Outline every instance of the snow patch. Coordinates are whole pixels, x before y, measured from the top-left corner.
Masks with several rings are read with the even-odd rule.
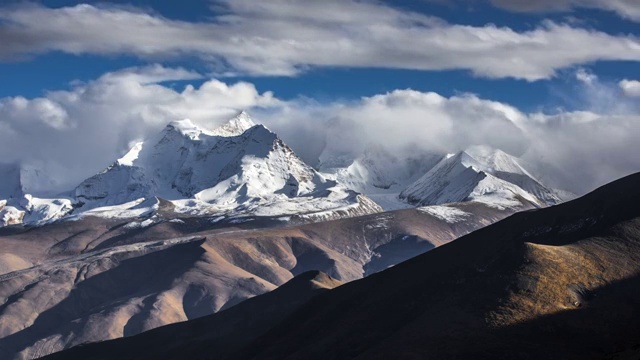
[[[152,219],[148,219],[140,222],[136,221],[128,223],[129,224],[124,225],[124,228],[129,229],[140,229],[148,227],[154,224],[156,222]]]
[[[446,206],[436,206],[418,207],[417,210],[419,211],[431,215],[448,223],[455,223],[459,222],[464,221],[473,214],[468,213],[454,207]]]
[[[121,158],[117,160],[118,165],[121,165],[132,166],[134,161],[138,158],[139,154],[142,149],[144,142],[138,142]]]
[[[86,216],[93,216],[114,219],[123,219],[143,217],[150,216],[158,210],[158,202],[156,198],[148,200],[144,198],[140,198],[123,204],[99,207],[91,209],[70,217],[69,220],[77,220]]]
[[[217,223],[225,219],[227,217],[225,216],[220,216],[216,217],[210,220],[211,223]]]

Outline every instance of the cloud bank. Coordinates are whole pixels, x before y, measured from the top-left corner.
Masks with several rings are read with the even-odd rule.
[[[640,3],[636,0],[537,0],[533,1],[529,0],[490,0],[493,5],[507,10],[521,12],[545,12],[568,11],[578,8],[588,8],[612,11],[624,18],[634,21],[640,22]]]
[[[106,74],[88,83],[76,83],[72,90],[53,91],[40,98],[11,97],[0,99],[0,154],[3,154],[2,162],[38,163],[59,185],[57,190],[74,187],[79,180],[106,167],[136,140],[144,138],[162,129],[169,121],[189,117],[205,126],[215,124],[234,115],[237,109],[274,106],[279,102],[268,92],[260,94],[251,83],[238,83],[231,85],[215,80],[205,81],[198,89],[190,85],[179,91],[156,83],[160,81],[192,79],[200,75],[181,69],[172,69],[157,65],[141,68],[134,68]]]
[[[154,13],[130,7],[80,5],[53,9],[32,4],[0,8],[0,58],[10,61],[58,50],[69,54],[132,55],[147,59],[172,59],[186,55],[199,57],[216,73],[238,73],[258,75],[295,75],[311,67],[371,67],[425,70],[467,70],[478,76],[490,78],[515,78],[533,81],[553,77],[558,70],[582,64],[610,60],[640,61],[640,39],[632,35],[611,35],[600,31],[545,21],[529,31],[520,32],[490,24],[478,27],[450,24],[440,19],[396,8],[382,2],[345,0],[310,1],[296,0],[277,0],[265,2],[246,0],[215,0],[212,6],[215,11],[208,22],[188,22],[169,19]],[[632,17],[638,7],[622,0],[614,0],[618,7],[627,6]],[[500,5],[519,3],[494,0]],[[568,7],[577,1],[566,1]]]
[[[198,87],[189,85],[178,90],[162,85],[160,81],[193,79],[200,76],[184,69],[176,69],[154,66],[127,69],[107,74],[87,83],[77,83],[69,90],[53,91],[40,98],[7,97],[0,100],[0,151],[4,162],[17,161],[37,166],[59,185],[56,189],[69,189],[108,165],[127,150],[132,143],[160,131],[167,123],[175,119],[190,118],[204,127],[215,127],[242,109],[248,109],[255,118],[277,133],[309,163],[316,163],[321,154],[357,157],[370,144],[380,145],[400,157],[426,153],[446,153],[460,151],[473,144],[490,145],[522,157],[552,185],[581,194],[616,178],[640,170],[640,109],[632,97],[616,100],[617,106],[610,106],[606,94],[620,94],[619,84],[604,84],[593,78],[572,96],[583,98],[583,111],[552,114],[527,114],[509,105],[466,94],[447,98],[435,93],[410,90],[398,90],[353,101],[317,102],[307,99],[281,100],[269,92],[259,93],[253,84],[243,82],[229,84],[211,78]]]

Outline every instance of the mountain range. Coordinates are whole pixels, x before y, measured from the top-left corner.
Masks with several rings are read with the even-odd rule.
[[[227,123],[213,130],[202,129],[189,120],[173,121],[155,136],[135,144],[126,154],[99,173],[83,181],[68,196],[57,199],[40,199],[28,193],[24,183],[25,171],[18,165],[3,165],[3,178],[0,185],[0,226],[20,225],[37,226],[59,220],[90,216],[133,218],[156,212],[160,203],[171,204],[175,213],[196,216],[217,216],[221,217],[258,216],[268,217],[293,215],[310,221],[327,220],[405,208],[471,201],[499,207],[519,208],[549,206],[563,201],[558,192],[545,186],[521,166],[516,158],[497,149],[476,146],[456,154],[422,154],[415,158],[400,160],[380,147],[371,146],[361,157],[351,160],[325,156],[317,170],[306,164],[275,134],[262,125],[255,124],[247,113],[242,112]]]
[[[636,359],[640,342],[640,280],[640,193],[637,186],[640,174],[635,174],[605,186],[579,199],[553,207],[519,213],[382,272],[342,285],[323,273],[304,273],[271,293],[257,297],[228,310],[193,321],[166,326],[137,336],[81,346],[51,356],[46,359],[308,359],[470,359]]]
[[[313,289],[314,294],[347,282],[367,278],[518,212],[552,206],[567,200],[565,193],[546,187],[521,165],[520,160],[498,149],[478,145],[453,154],[419,154],[402,160],[380,146],[369,146],[360,157],[322,156],[316,169],[307,164],[275,134],[242,112],[217,129],[204,129],[187,120],[172,122],[156,135],[134,145],[126,154],[64,195],[50,199],[30,195],[30,182],[43,175],[17,165],[3,165],[0,183],[0,329],[0,358],[29,360],[85,343],[131,336],[162,326],[235,309],[249,299],[284,287]],[[289,312],[277,306],[271,319],[262,321],[265,329]],[[291,299],[291,304],[301,305],[309,298]]]

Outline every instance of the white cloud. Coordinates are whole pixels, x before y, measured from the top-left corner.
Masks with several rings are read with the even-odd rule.
[[[598,80],[598,76],[594,74],[583,68],[581,68],[576,71],[576,79],[583,83],[587,85],[591,85]]]
[[[629,80],[625,79],[621,81],[620,81],[619,85],[620,87],[627,96],[634,97],[640,97],[640,81],[636,80]]]
[[[75,84],[71,90],[53,91],[40,98],[30,99],[15,97],[0,99],[0,154],[3,154],[2,163],[15,161],[44,163],[61,187],[73,187],[82,179],[104,168],[123,153],[131,142],[159,131],[171,120],[190,118],[205,125],[213,125],[235,114],[236,109],[275,106],[279,102],[268,92],[260,94],[252,84],[242,82],[231,85],[215,80],[206,81],[200,87],[186,86],[181,92],[154,82],[196,77],[193,73],[180,69],[170,69],[155,65],[149,67],[128,69],[106,74],[96,80],[83,84]]]
[[[0,111],[5,117],[14,119],[20,123],[16,125],[22,128],[33,126],[43,125],[54,129],[61,130],[72,126],[67,113],[64,108],[46,98],[41,98],[32,100],[28,100],[23,97],[0,99]]]
[[[533,121],[527,131],[528,137],[534,140],[525,157],[531,161],[547,183],[565,188],[581,194],[623,176],[640,171],[640,160],[633,154],[640,151],[640,114],[620,115],[605,115],[587,112],[574,112],[551,116],[540,114],[531,115]]]
[[[534,0],[490,0],[494,5],[511,11],[528,12],[544,12],[567,11],[577,8],[590,8],[616,12],[620,16],[633,21],[640,21],[640,3],[636,0]]]
[[[621,176],[640,170],[640,110],[631,100],[616,99],[615,107],[607,100],[600,104],[603,95],[614,90],[595,80],[586,92],[570,95],[584,98],[583,111],[553,114],[527,114],[509,105],[468,94],[449,97],[430,92],[399,90],[351,101],[320,103],[310,99],[279,100],[269,92],[259,93],[252,84],[242,82],[230,85],[217,80],[208,80],[198,87],[188,85],[180,91],[150,80],[166,80],[196,76],[185,70],[153,66],[121,70],[66,90],[49,92],[42,98],[28,99],[17,97],[0,99],[3,116],[0,120],[0,152],[4,161],[20,161],[35,164],[50,175],[61,188],[70,189],[84,179],[105,167],[125,152],[133,141],[152,135],[173,119],[190,118],[203,126],[213,127],[232,116],[240,109],[247,109],[260,121],[276,132],[306,161],[314,163],[323,151],[356,156],[369,144],[381,145],[399,157],[410,157],[425,152],[455,152],[474,144],[485,144],[500,148],[515,155],[522,155],[554,185],[582,193]]]
[[[384,146],[398,157],[416,157],[422,152],[444,153],[460,151],[474,144],[484,144],[499,148],[517,156],[523,156],[544,180],[551,185],[581,194],[618,178],[640,170],[640,158],[634,155],[640,151],[640,108],[619,100],[614,104],[598,98],[597,94],[613,93],[609,86],[594,81],[587,92],[572,94],[583,98],[583,105],[586,110],[549,115],[541,113],[526,114],[509,105],[468,95],[446,98],[434,93],[425,93],[409,90],[401,90],[365,98],[356,102],[325,105],[295,104],[288,103],[285,111],[276,115],[280,122],[272,125],[275,130],[285,129],[283,136],[296,151],[310,145],[317,149],[326,146],[331,155],[358,155],[368,143]],[[329,119],[324,123],[318,124],[319,119]],[[298,136],[287,136],[293,132]]]
[[[167,68],[158,64],[155,64],[144,67],[130,68],[105,74],[98,79],[101,82],[109,83],[126,82],[126,81],[135,82],[142,84],[149,84],[167,81],[188,80],[200,79],[203,76],[196,72],[190,71],[183,68]]]
[[[531,80],[550,78],[560,69],[601,60],[640,60],[640,40],[635,36],[613,35],[563,24],[546,22],[529,31],[517,32],[507,27],[453,25],[432,17],[391,7],[378,2],[349,0],[307,1],[303,0],[258,2],[247,0],[217,0],[214,5],[220,13],[208,22],[193,23],[173,20],[132,8],[83,5],[53,9],[33,5],[4,8],[0,10],[0,57],[8,59],[54,51],[76,54],[89,53],[103,55],[131,54],[150,59],[179,57],[186,54],[200,57],[221,73],[226,71],[268,75],[294,75],[307,68],[321,66],[398,68],[424,70],[465,69],[479,76],[494,78],[510,77]]]

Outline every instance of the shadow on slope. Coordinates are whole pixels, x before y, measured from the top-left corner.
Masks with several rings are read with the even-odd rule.
[[[640,331],[640,216],[640,175],[636,174],[615,182],[573,202],[550,208],[517,214],[495,225],[487,227],[390,269],[344,286],[314,299],[233,358],[341,359],[346,358],[375,359],[399,358],[451,359],[466,358],[483,359],[544,358],[571,359],[600,358],[617,350],[637,343]]]
[[[74,285],[64,299],[37,316],[32,325],[22,330],[0,339],[0,354],[7,356],[17,353],[32,345],[31,341],[57,335],[63,337],[83,328],[88,320],[80,323],[73,321],[86,314],[96,312],[109,312],[114,305],[114,300],[120,299],[124,301],[136,297],[143,298],[149,296],[145,301],[153,303],[155,300],[153,296],[169,288],[175,277],[188,270],[201,256],[206,251],[201,247],[205,239],[178,245],[169,248],[132,258],[120,259],[118,254],[107,259],[102,259],[92,265],[98,267],[104,267],[108,269]],[[142,330],[145,318],[144,314],[140,313],[126,320],[126,324],[122,324],[126,332],[130,333],[131,329]],[[61,276],[60,281],[67,283],[66,278],[73,274],[60,274],[61,270],[55,270],[43,275],[51,277]],[[62,329],[59,324],[69,324]],[[54,299],[40,299],[46,302]],[[77,269],[79,277],[82,269]]]
[[[110,359],[159,359],[223,358],[234,351],[247,345],[254,339],[268,330],[273,324],[277,323],[308,300],[330,289],[341,285],[342,283],[318,271],[310,271],[297,276],[274,291],[247,300],[227,310],[191,321],[161,327],[136,336],[97,343],[78,346],[66,351],[47,356],[46,359],[81,359],[85,360]]]
[[[636,344],[640,330],[640,191],[640,175],[634,175],[606,186],[578,200],[551,208],[521,213],[389,269],[316,296],[298,300],[301,305],[291,306],[275,296],[286,287],[252,299],[216,315],[151,331],[132,338],[74,348],[50,357],[64,359],[156,358],[233,359],[398,359],[514,359],[597,359]]]

